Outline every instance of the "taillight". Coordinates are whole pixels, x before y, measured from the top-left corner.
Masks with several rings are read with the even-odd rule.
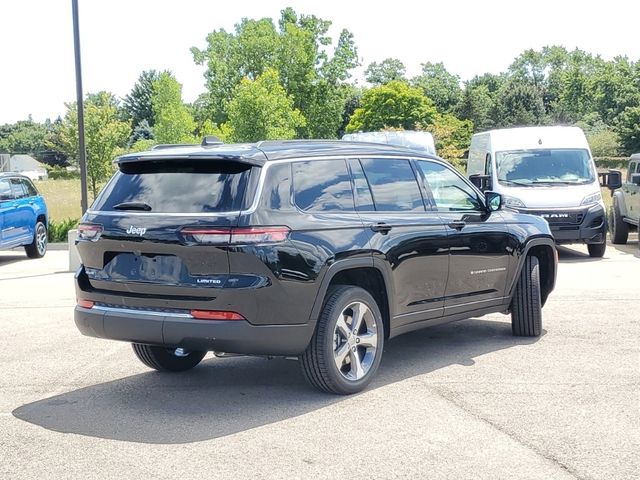
[[[84,308],[89,309],[93,308],[94,304],[94,302],[89,300],[79,299],[77,301],[77,306]]]
[[[192,316],[196,319],[205,320],[222,320],[226,321],[233,320],[246,320],[243,316],[235,312],[227,311],[201,310],[191,310],[190,312]]]
[[[99,224],[81,223],[78,227],[78,239],[82,240],[95,241],[99,239],[103,231],[103,226]]]
[[[248,227],[226,228],[187,227],[182,229],[181,233],[187,241],[204,244],[223,245],[250,245],[276,243],[286,240],[290,232],[290,228],[278,226],[279,227]]]

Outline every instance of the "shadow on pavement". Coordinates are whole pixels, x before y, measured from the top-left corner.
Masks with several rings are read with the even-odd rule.
[[[297,362],[283,359],[268,360],[259,358],[233,357],[228,359],[209,359],[193,370],[182,374],[146,373],[84,388],[21,406],[12,412],[15,417],[50,430],[125,441],[159,444],[178,444],[217,438],[302,415],[341,401],[346,398],[319,393],[306,384]],[[404,335],[389,342],[376,378],[369,389],[373,389],[455,364],[469,366],[474,364],[474,357],[518,345],[534,343],[537,339],[512,337],[510,323],[481,320],[466,320]],[[133,355],[121,361],[134,361]]]
[[[20,261],[27,261],[29,260],[26,254],[17,254],[12,253],[8,254],[4,254],[0,255],[0,267],[14,263]]]

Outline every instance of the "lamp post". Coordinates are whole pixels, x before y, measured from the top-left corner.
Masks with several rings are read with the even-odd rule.
[[[81,207],[83,216],[88,207],[87,185],[86,154],[84,124],[83,90],[82,85],[81,63],[79,31],[78,12],[78,0],[72,0],[72,10],[74,38],[75,65],[76,81],[77,107],[78,130],[79,140],[79,163],[81,183]]]

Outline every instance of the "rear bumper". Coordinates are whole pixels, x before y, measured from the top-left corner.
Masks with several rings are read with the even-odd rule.
[[[74,316],[75,324],[82,334],[88,336],[136,343],[174,347],[182,347],[187,349],[258,355],[297,355],[304,351],[313,333],[314,326],[310,324],[278,325],[255,326],[245,321],[212,321],[195,319],[187,313],[173,313],[130,310],[126,308],[117,308],[96,306],[90,309],[76,306]]]

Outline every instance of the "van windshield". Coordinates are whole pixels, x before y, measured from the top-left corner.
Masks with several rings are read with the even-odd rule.
[[[595,177],[589,153],[586,149],[533,149],[496,152],[496,165],[499,184],[508,185],[528,186],[541,185],[567,185],[592,183]]]

